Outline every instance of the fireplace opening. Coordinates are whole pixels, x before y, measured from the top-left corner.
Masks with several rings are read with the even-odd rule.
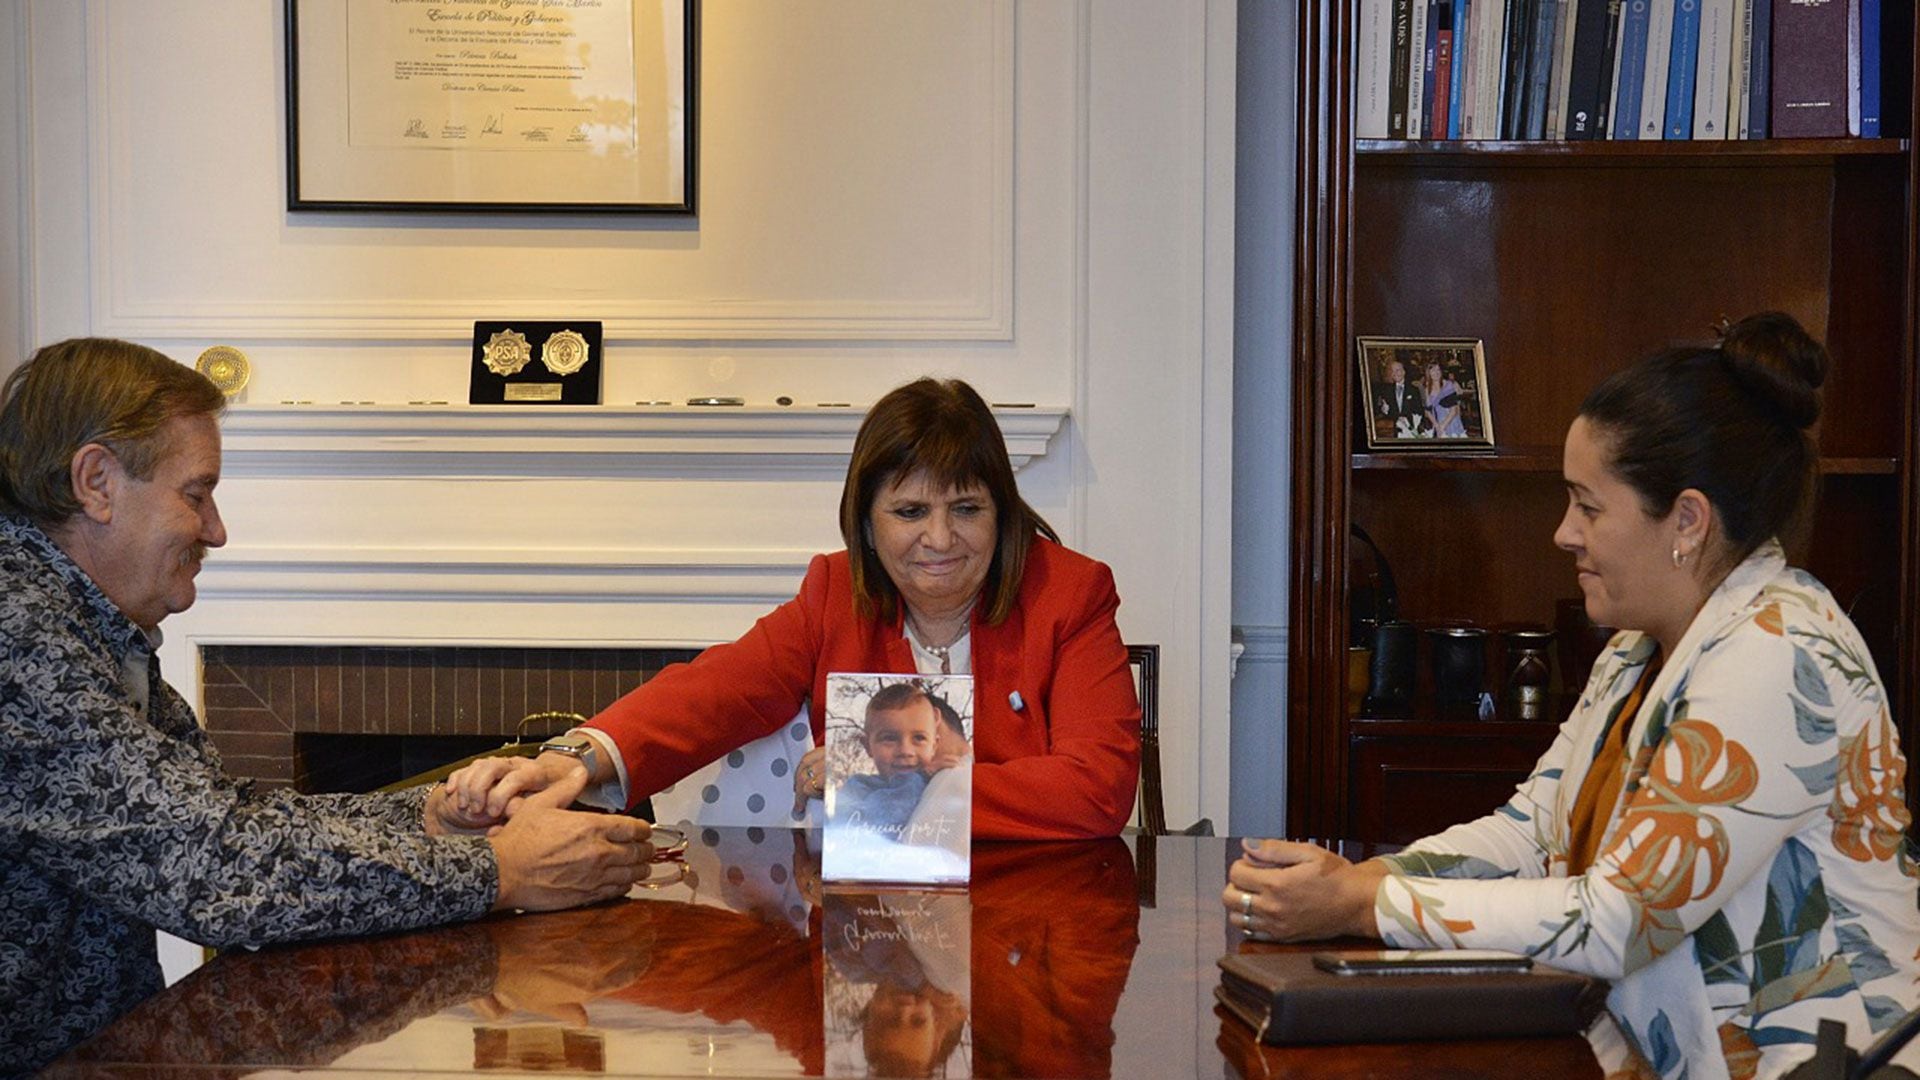
[[[204,726],[231,774],[265,785],[312,793],[368,791],[498,746],[515,738],[539,739],[567,728],[565,718],[521,725],[530,714],[553,712],[591,716],[669,664],[693,658],[698,649],[572,649],[231,646],[201,647]]]
[[[295,734],[296,775],[303,777],[298,790],[314,793],[356,793],[372,791],[473,755],[500,748],[504,741],[497,737]]]

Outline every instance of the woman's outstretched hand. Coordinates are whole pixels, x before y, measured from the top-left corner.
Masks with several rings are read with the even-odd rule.
[[[468,830],[501,824],[508,818],[520,798],[565,783],[572,788],[566,800],[569,804],[585,786],[587,779],[584,768],[577,759],[563,754],[545,753],[533,758],[515,757],[492,757],[480,759],[451,774],[445,782],[444,808],[439,813],[441,824]]]
[[[1314,844],[1290,841],[1244,839],[1242,857],[1231,866],[1222,899],[1233,924],[1264,940],[1295,941],[1344,936],[1379,937],[1373,907],[1380,879],[1388,873],[1385,864],[1372,861],[1356,865],[1335,853]]]

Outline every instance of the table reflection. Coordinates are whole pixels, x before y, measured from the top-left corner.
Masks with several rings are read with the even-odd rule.
[[[886,892],[834,893],[823,898],[823,951],[827,959],[824,994],[824,1015],[829,1073],[891,1077],[970,1076],[970,901],[965,893]]]
[[[53,1072],[85,1072],[90,1063],[116,1063],[115,1075],[186,1067],[236,1075],[265,1067],[606,1072],[612,1074],[814,1075],[872,1071],[875,1075],[1106,1076],[1111,1070],[1113,1020],[1138,942],[1137,886],[1131,850],[1124,841],[976,846],[972,889],[964,894],[829,895],[822,910],[816,855],[807,833],[773,829],[705,829],[691,837],[685,880],[623,901],[569,912],[501,918],[420,933],[228,953],[156,997],[62,1060]],[[829,1058],[829,1035],[858,1040],[858,1049]],[[854,1011],[836,1015],[827,1005],[837,992]]]

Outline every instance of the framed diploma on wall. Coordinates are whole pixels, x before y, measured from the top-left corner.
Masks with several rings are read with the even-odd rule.
[[[288,204],[290,210],[570,212],[693,215],[696,189],[697,0],[286,0]]]

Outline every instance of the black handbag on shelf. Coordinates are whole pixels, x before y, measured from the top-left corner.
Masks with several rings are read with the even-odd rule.
[[[1418,640],[1417,627],[1400,620],[1397,588],[1390,566],[1375,542],[1359,525],[1352,523],[1348,573],[1350,623],[1349,646],[1370,651],[1367,685],[1363,708],[1370,713],[1394,713],[1406,708],[1413,698]]]
[[[1349,646],[1373,648],[1375,631],[1379,626],[1399,620],[1397,588],[1390,567],[1374,541],[1358,524],[1351,524],[1350,533],[1355,543],[1349,548],[1348,573],[1350,627]],[[1364,554],[1366,566],[1356,567],[1355,553]]]

